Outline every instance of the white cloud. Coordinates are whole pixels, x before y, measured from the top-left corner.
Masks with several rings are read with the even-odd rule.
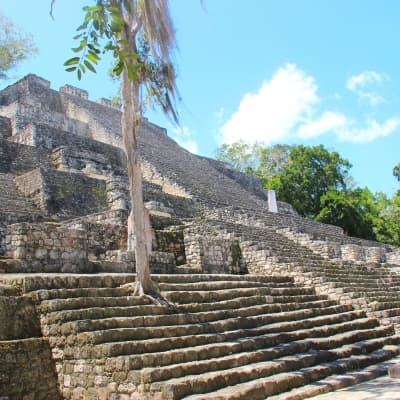
[[[356,75],[352,76],[347,80],[346,85],[347,88],[352,91],[356,91],[372,84],[378,84],[382,83],[386,80],[385,76],[375,71],[366,71]]]
[[[385,99],[374,90],[371,89],[371,86],[376,88],[383,84],[388,78],[387,76],[382,74],[375,71],[365,71],[357,75],[352,76],[347,80],[346,84],[346,88],[351,91],[357,94],[360,100],[365,100],[372,106],[385,102]]]
[[[350,126],[346,126],[339,130],[337,133],[338,138],[343,141],[353,142],[360,143],[367,143],[372,141],[378,138],[387,136],[395,132],[400,125],[400,118],[390,118],[382,123],[380,123],[373,119],[368,121],[367,122],[366,126],[362,128]]]
[[[252,143],[259,141],[269,144],[273,142],[284,140],[290,136],[294,127],[300,123],[310,118],[314,106],[318,103],[317,86],[313,77],[308,75],[293,64],[286,64],[285,66],[277,70],[270,81],[264,82],[258,92],[254,94],[250,93],[245,94],[237,110],[223,126],[221,130],[222,142],[227,143],[232,143],[242,139]]]
[[[330,111],[326,111],[318,119],[312,120],[306,123],[299,127],[298,132],[298,136],[303,139],[308,139],[316,137],[328,132],[336,132],[341,129],[345,128],[348,123],[348,119],[344,114]]]
[[[380,137],[388,136],[400,128],[400,117],[395,116],[380,122],[375,119],[367,118],[365,124],[358,119],[352,118],[341,112],[327,109],[323,111],[323,103],[316,92],[318,88],[315,78],[301,70],[293,64],[288,64],[277,70],[270,81],[266,81],[256,93],[248,93],[244,95],[238,109],[221,128],[220,138],[223,143],[233,143],[241,140],[248,143],[261,142],[267,145],[295,138],[305,140],[315,138],[328,133],[334,134],[338,140],[357,143],[366,143],[371,142]],[[347,89],[354,91],[361,97],[367,99],[370,104],[376,104],[380,98],[374,92],[365,90],[369,85],[382,83],[387,77],[374,71],[367,71],[349,79],[346,84]],[[334,100],[341,101],[340,96]]]

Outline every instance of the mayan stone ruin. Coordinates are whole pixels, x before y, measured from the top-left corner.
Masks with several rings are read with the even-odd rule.
[[[298,216],[292,207],[264,191],[258,179],[236,171],[222,162],[191,154],[171,139],[165,129],[144,120],[139,137],[145,204],[150,213],[153,249],[150,258],[151,275],[165,298],[173,305],[157,304],[146,297],[133,297],[131,284],[135,279],[135,253],[126,249],[127,235],[126,220],[130,209],[125,155],[122,146],[120,113],[108,100],[90,101],[86,91],[68,85],[54,91],[48,81],[33,74],[0,91],[0,400],[259,400],[290,400],[306,398],[386,374],[389,361],[400,354],[400,250],[388,245],[346,236],[341,228],[319,223]]]

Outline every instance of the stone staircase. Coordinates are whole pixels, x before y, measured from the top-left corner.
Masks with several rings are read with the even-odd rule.
[[[395,329],[400,332],[400,275],[389,266],[382,264],[368,264],[360,265],[356,264],[330,261],[306,247],[299,244],[276,232],[270,227],[264,227],[250,226],[214,220],[208,220],[206,224],[198,226],[199,231],[205,230],[209,232],[213,230],[215,236],[216,231],[221,237],[233,236],[239,240],[248,272],[255,274],[287,275],[294,277],[295,281],[315,288],[317,292],[326,294],[343,304],[350,304],[359,309],[364,309],[369,316],[379,318],[382,324],[395,324]]]
[[[356,310],[350,305],[340,305],[323,295],[317,295],[313,289],[295,284],[293,278],[280,276],[222,275],[157,275],[153,277],[163,294],[173,305],[155,304],[146,297],[139,298],[130,296],[130,288],[124,284],[134,281],[134,276],[127,274],[75,275],[59,274],[21,277],[4,274],[0,279],[11,285],[21,287],[25,295],[33,299],[40,314],[43,335],[48,337],[57,366],[59,383],[64,398],[176,400],[223,399],[263,399],[281,395],[281,399],[300,399],[342,386],[344,381],[336,378],[336,374],[354,374],[356,381],[370,379],[386,371],[379,363],[398,355],[400,341],[390,325],[381,326],[377,319],[367,317],[363,310]],[[297,394],[303,386],[308,389],[302,395]]]
[[[0,173],[0,200],[1,208],[0,213],[20,220],[22,219],[31,222],[44,219],[44,213],[35,206],[34,203],[19,193],[14,182],[14,175],[5,173]]]

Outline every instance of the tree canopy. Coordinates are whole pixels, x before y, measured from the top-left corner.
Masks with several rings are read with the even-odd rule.
[[[351,167],[349,161],[340,157],[337,152],[330,152],[321,145],[312,147],[297,145],[290,146],[286,145],[277,145],[270,147],[266,147],[260,144],[251,145],[241,142],[230,145],[222,145],[217,153],[217,158],[230,164],[236,169],[259,176],[265,188],[274,189],[277,193],[278,198],[291,204],[303,216],[315,217],[320,210],[320,198],[331,189],[345,189],[348,171]]]
[[[374,240],[376,238],[373,229],[372,220],[366,215],[366,211],[363,209],[367,203],[361,201],[362,192],[360,189],[353,192],[347,192],[335,189],[333,189],[324,194],[321,198],[321,209],[315,219],[318,221],[339,226],[343,228],[345,233],[351,236]]]
[[[350,162],[342,157],[336,152],[329,151],[322,146],[278,145],[266,147],[261,144],[249,145],[242,141],[231,145],[225,144],[218,149],[217,158],[232,165],[236,169],[259,177],[265,189],[276,189],[278,199],[292,204],[296,211],[303,215],[325,223],[341,226],[347,234],[362,238],[380,241],[400,246],[400,190],[391,198],[382,193],[373,194],[369,189],[356,187],[349,173],[351,166]],[[400,181],[400,164],[393,169],[393,173]]]
[[[38,52],[37,48],[35,46],[31,35],[22,33],[19,28],[16,27],[12,21],[1,15],[0,16],[0,79],[7,79],[8,75],[8,72],[16,67],[25,60]]]

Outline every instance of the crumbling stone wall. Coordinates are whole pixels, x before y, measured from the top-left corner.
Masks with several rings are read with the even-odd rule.
[[[12,257],[21,261],[21,268],[26,272],[88,272],[89,268],[87,250],[87,236],[85,231],[64,228],[58,224],[50,223],[35,224],[25,223],[11,225],[8,227],[7,242],[7,253]]]
[[[15,180],[16,185],[19,191],[32,200],[39,209],[46,210],[46,202],[44,186],[41,170],[42,169],[38,168],[33,170],[22,175],[16,177]]]
[[[0,138],[0,172],[21,173],[25,171],[29,171],[40,166],[44,166],[48,165],[47,155],[48,156],[47,151],[33,147],[7,141]]]
[[[30,298],[18,296],[0,296],[0,342],[6,340],[15,340],[41,336],[41,333],[39,319],[36,313],[34,305]]]
[[[39,168],[16,178],[16,183],[20,191],[27,197],[32,199],[39,208],[44,210],[51,214],[55,214],[62,217],[86,215],[107,209],[108,204],[105,181],[93,178],[79,174],[57,171],[45,168]]]
[[[27,144],[42,149],[51,150],[63,146],[67,146],[82,150],[89,151],[107,156],[108,162],[113,165],[125,166],[126,164],[124,152],[120,148],[85,137],[80,135],[72,134],[69,132],[58,129],[56,127],[48,125],[40,124],[36,122],[32,122],[20,129],[18,133],[14,135],[13,140],[17,142]]]
[[[126,225],[106,224],[83,221],[82,222],[72,223],[68,224],[68,228],[85,231],[87,235],[87,245],[88,257],[91,259],[104,259],[107,251],[126,249],[127,237],[127,229]]]
[[[175,264],[179,266],[180,265],[186,264],[185,244],[184,239],[183,229],[173,229],[169,230],[154,230],[154,239],[153,250],[161,252],[172,253],[175,259]]]
[[[60,96],[65,113],[68,118],[85,122],[88,126],[87,137],[118,147],[122,147],[121,120],[121,112],[112,107],[106,107],[101,104],[89,101],[86,94],[80,89],[69,86],[65,86],[60,89]]]
[[[186,261],[190,266],[197,267],[201,267],[202,271],[206,273],[216,273],[239,274],[244,272],[244,261],[242,258],[242,254],[239,243],[236,239],[214,234],[213,236],[201,231],[199,226],[184,229],[184,241]]]
[[[111,224],[122,225],[126,224],[127,219],[128,215],[128,211],[119,209],[117,210],[107,210],[103,212],[95,213],[88,215],[72,219],[64,222],[64,226],[69,227],[77,226],[75,224],[86,223]]]
[[[18,133],[27,127],[33,120],[38,124],[45,125],[49,125],[59,130],[69,132],[73,134],[89,137],[89,130],[88,125],[83,122],[66,117],[64,113],[51,110],[48,110],[39,103],[29,104],[24,103],[13,103],[2,108],[2,114],[10,119],[11,121],[13,135],[10,139],[13,140],[13,136],[17,140],[19,139]],[[22,135],[20,140],[26,140],[30,139],[29,136]]]
[[[19,399],[46,400],[62,400],[58,390],[56,371],[48,339],[41,338],[41,332],[40,321],[31,298],[26,296],[20,296],[17,287],[0,284],[0,398],[10,400]]]
[[[41,338],[30,338],[28,339],[20,340],[0,341],[0,398],[5,400],[24,399],[61,400],[62,398],[58,390],[57,378],[54,364],[52,362],[50,345],[47,339]]]

